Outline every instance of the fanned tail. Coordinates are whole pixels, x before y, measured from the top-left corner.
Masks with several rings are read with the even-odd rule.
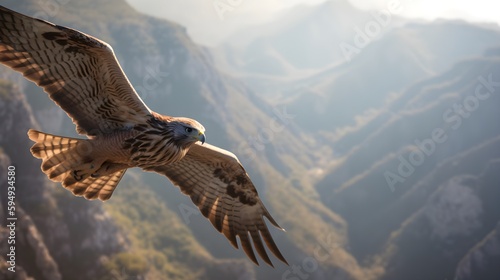
[[[90,140],[57,136],[30,129],[28,133],[29,138],[36,143],[31,147],[31,152],[34,157],[42,159],[41,169],[52,181],[61,182],[63,186],[77,196],[83,196],[88,199],[94,199],[98,198],[103,201],[109,199],[124,174],[126,170],[126,166],[107,162],[103,159],[98,159],[91,157],[92,147]],[[100,174],[102,170],[106,170],[105,174]]]

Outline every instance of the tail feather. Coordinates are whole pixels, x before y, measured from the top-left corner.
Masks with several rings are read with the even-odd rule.
[[[80,165],[85,157],[88,157],[91,151],[91,145],[89,140],[64,137],[57,136],[30,129],[27,134],[31,140],[35,142],[31,149],[32,155],[37,158],[42,159],[42,169],[45,173],[55,167],[62,164],[62,167],[70,168],[74,165]]]
[[[74,195],[79,196],[84,196],[85,198],[90,200],[98,198],[103,201],[108,200],[124,174],[126,169],[121,170],[109,175],[101,176],[96,178],[92,177],[88,177],[84,180],[80,182],[77,182],[67,187],[66,188],[72,191]]]
[[[105,159],[92,158],[91,154],[92,150],[92,145],[91,140],[64,137],[48,134],[34,130],[29,130],[28,135],[31,140],[35,142],[31,149],[32,156],[42,159],[41,169],[52,181],[61,182],[64,187],[72,191],[74,195],[83,196],[88,199],[97,199],[106,200],[110,198],[113,192],[126,170],[127,166],[125,165],[106,162]]]

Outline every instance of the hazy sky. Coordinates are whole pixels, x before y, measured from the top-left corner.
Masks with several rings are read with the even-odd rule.
[[[230,34],[245,26],[266,22],[285,10],[295,5],[301,4],[316,5],[326,0],[189,0],[126,0],[137,9],[154,16],[163,17],[179,23],[187,27],[189,33],[194,40],[205,45],[214,45]],[[460,18],[472,21],[490,22],[494,21],[500,24],[500,1],[492,0],[371,0],[348,0],[355,6],[359,8],[380,10],[385,8],[390,1],[401,1],[405,8],[400,15],[415,18],[433,19],[438,18]]]

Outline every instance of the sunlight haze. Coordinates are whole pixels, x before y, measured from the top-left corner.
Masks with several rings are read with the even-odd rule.
[[[230,35],[245,27],[264,23],[269,21],[287,9],[297,5],[316,5],[326,1],[322,0],[295,0],[291,1],[279,0],[257,0],[253,1],[237,0],[210,1],[188,0],[181,1],[161,0],[127,0],[132,6],[142,12],[174,21],[186,27],[190,35],[196,42],[210,46],[216,45]],[[473,1],[458,1],[446,0],[442,1],[420,0],[401,0],[401,4],[404,8],[400,16],[431,20],[439,18],[452,18],[480,22],[495,22],[500,23],[500,18],[498,14],[499,3],[485,0]],[[351,0],[350,3],[354,6],[361,9],[372,9],[376,10],[385,9],[390,1],[384,0],[367,1],[363,0]],[[221,9],[218,13],[215,5]]]

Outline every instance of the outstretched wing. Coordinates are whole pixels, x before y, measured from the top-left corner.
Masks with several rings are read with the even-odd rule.
[[[144,122],[149,118],[150,111],[137,94],[123,72],[117,60],[111,47],[106,43],[98,39],[75,30],[23,15],[0,6],[0,62],[18,72],[44,89],[53,100],[70,116],[77,127],[77,132],[91,136],[103,134]]]
[[[234,247],[238,248],[236,237],[238,235],[244,251],[251,260],[258,265],[250,240],[250,237],[257,252],[264,261],[272,266],[272,263],[267,254],[263,244],[262,239],[273,254],[286,264],[287,262],[277,247],[263,219],[264,216],[275,226],[282,229],[271,216],[258,196],[256,189],[235,155],[227,151],[208,144],[201,145],[194,144],[183,159],[173,164],[151,168],[150,170],[167,176],[175,185],[179,186],[183,193],[190,196],[192,200],[198,207],[203,215],[209,219],[213,225],[219,232],[223,233]]]

